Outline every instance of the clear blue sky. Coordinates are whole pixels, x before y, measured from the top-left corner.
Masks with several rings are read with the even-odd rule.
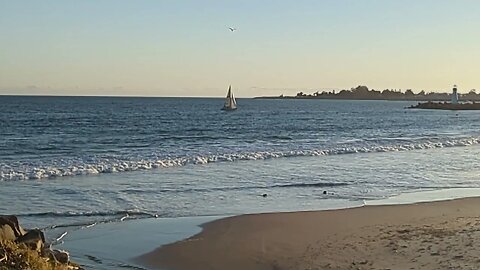
[[[119,95],[190,96],[223,96],[231,83],[238,96],[292,94],[299,90],[307,91],[326,88],[349,88],[361,84],[377,89],[392,88],[448,91],[453,84],[458,84],[462,93],[479,87],[478,64],[480,60],[480,1],[412,0],[340,0],[294,1],[164,0],[55,0],[30,1],[14,0],[0,0],[0,94]],[[233,33],[228,30],[229,25],[238,28]]]

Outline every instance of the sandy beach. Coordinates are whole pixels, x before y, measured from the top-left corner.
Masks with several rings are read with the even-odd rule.
[[[242,270],[319,269],[480,269],[480,248],[476,243],[480,238],[480,198],[466,198],[454,200],[413,204],[409,205],[371,206],[348,209],[321,211],[245,215],[222,219],[205,224],[202,232],[188,239],[159,248],[137,259],[144,265],[156,269],[189,270],[235,269]]]

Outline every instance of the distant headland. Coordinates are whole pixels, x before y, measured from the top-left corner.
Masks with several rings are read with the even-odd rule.
[[[480,110],[480,103],[475,103],[475,100],[471,100],[468,102],[460,102],[459,94],[458,93],[458,89],[456,85],[454,85],[452,91],[451,98],[451,102],[434,102],[430,101],[422,103],[408,107],[410,109],[427,109],[450,110]]]
[[[370,89],[366,86],[358,86],[349,90],[331,91],[318,91],[311,93],[298,92],[295,96],[287,96],[283,95],[275,96],[270,96],[254,97],[257,99],[335,99],[358,100],[396,100],[419,101],[450,101],[452,97],[452,93],[442,92],[426,92],[423,90],[415,94],[410,88],[403,92],[403,91],[395,89],[387,89],[380,91],[381,90]],[[471,91],[465,94],[458,94],[458,101],[480,101],[480,95],[473,88]]]

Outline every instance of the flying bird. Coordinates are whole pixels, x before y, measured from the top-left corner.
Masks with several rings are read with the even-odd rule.
[[[237,29],[232,27],[228,27],[228,29],[232,32],[236,31]]]

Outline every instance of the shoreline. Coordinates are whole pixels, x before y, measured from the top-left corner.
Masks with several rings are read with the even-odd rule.
[[[435,98],[388,98],[356,97],[326,97],[304,96],[300,97],[294,96],[286,96],[282,97],[278,96],[257,96],[250,99],[263,100],[326,100],[349,101],[393,101],[416,102],[449,102],[450,98],[437,99]],[[466,99],[462,98],[458,100],[461,102],[468,102],[472,99]],[[472,101],[480,101],[479,99],[475,99]]]
[[[168,244],[176,242],[201,232],[200,225],[221,218],[225,216],[200,216],[198,217],[156,218],[150,218],[99,224],[90,228],[77,230],[69,232],[63,243],[56,245],[56,247],[69,250],[74,261],[79,263],[87,269],[92,269],[111,270],[123,268],[128,269],[140,269],[147,270],[148,268],[143,266],[134,259],[139,256],[156,248],[160,244]]]
[[[137,263],[155,269],[187,270],[192,269],[259,269],[402,269],[448,269],[461,265],[462,269],[476,269],[480,263],[473,254],[480,249],[468,244],[480,239],[480,233],[476,234],[476,226],[480,226],[480,210],[476,206],[480,201],[480,196],[438,201],[420,202],[409,204],[379,205],[369,205],[362,207],[328,210],[256,214],[249,214],[225,218],[203,224],[201,232],[187,239],[160,247],[135,259]]]

